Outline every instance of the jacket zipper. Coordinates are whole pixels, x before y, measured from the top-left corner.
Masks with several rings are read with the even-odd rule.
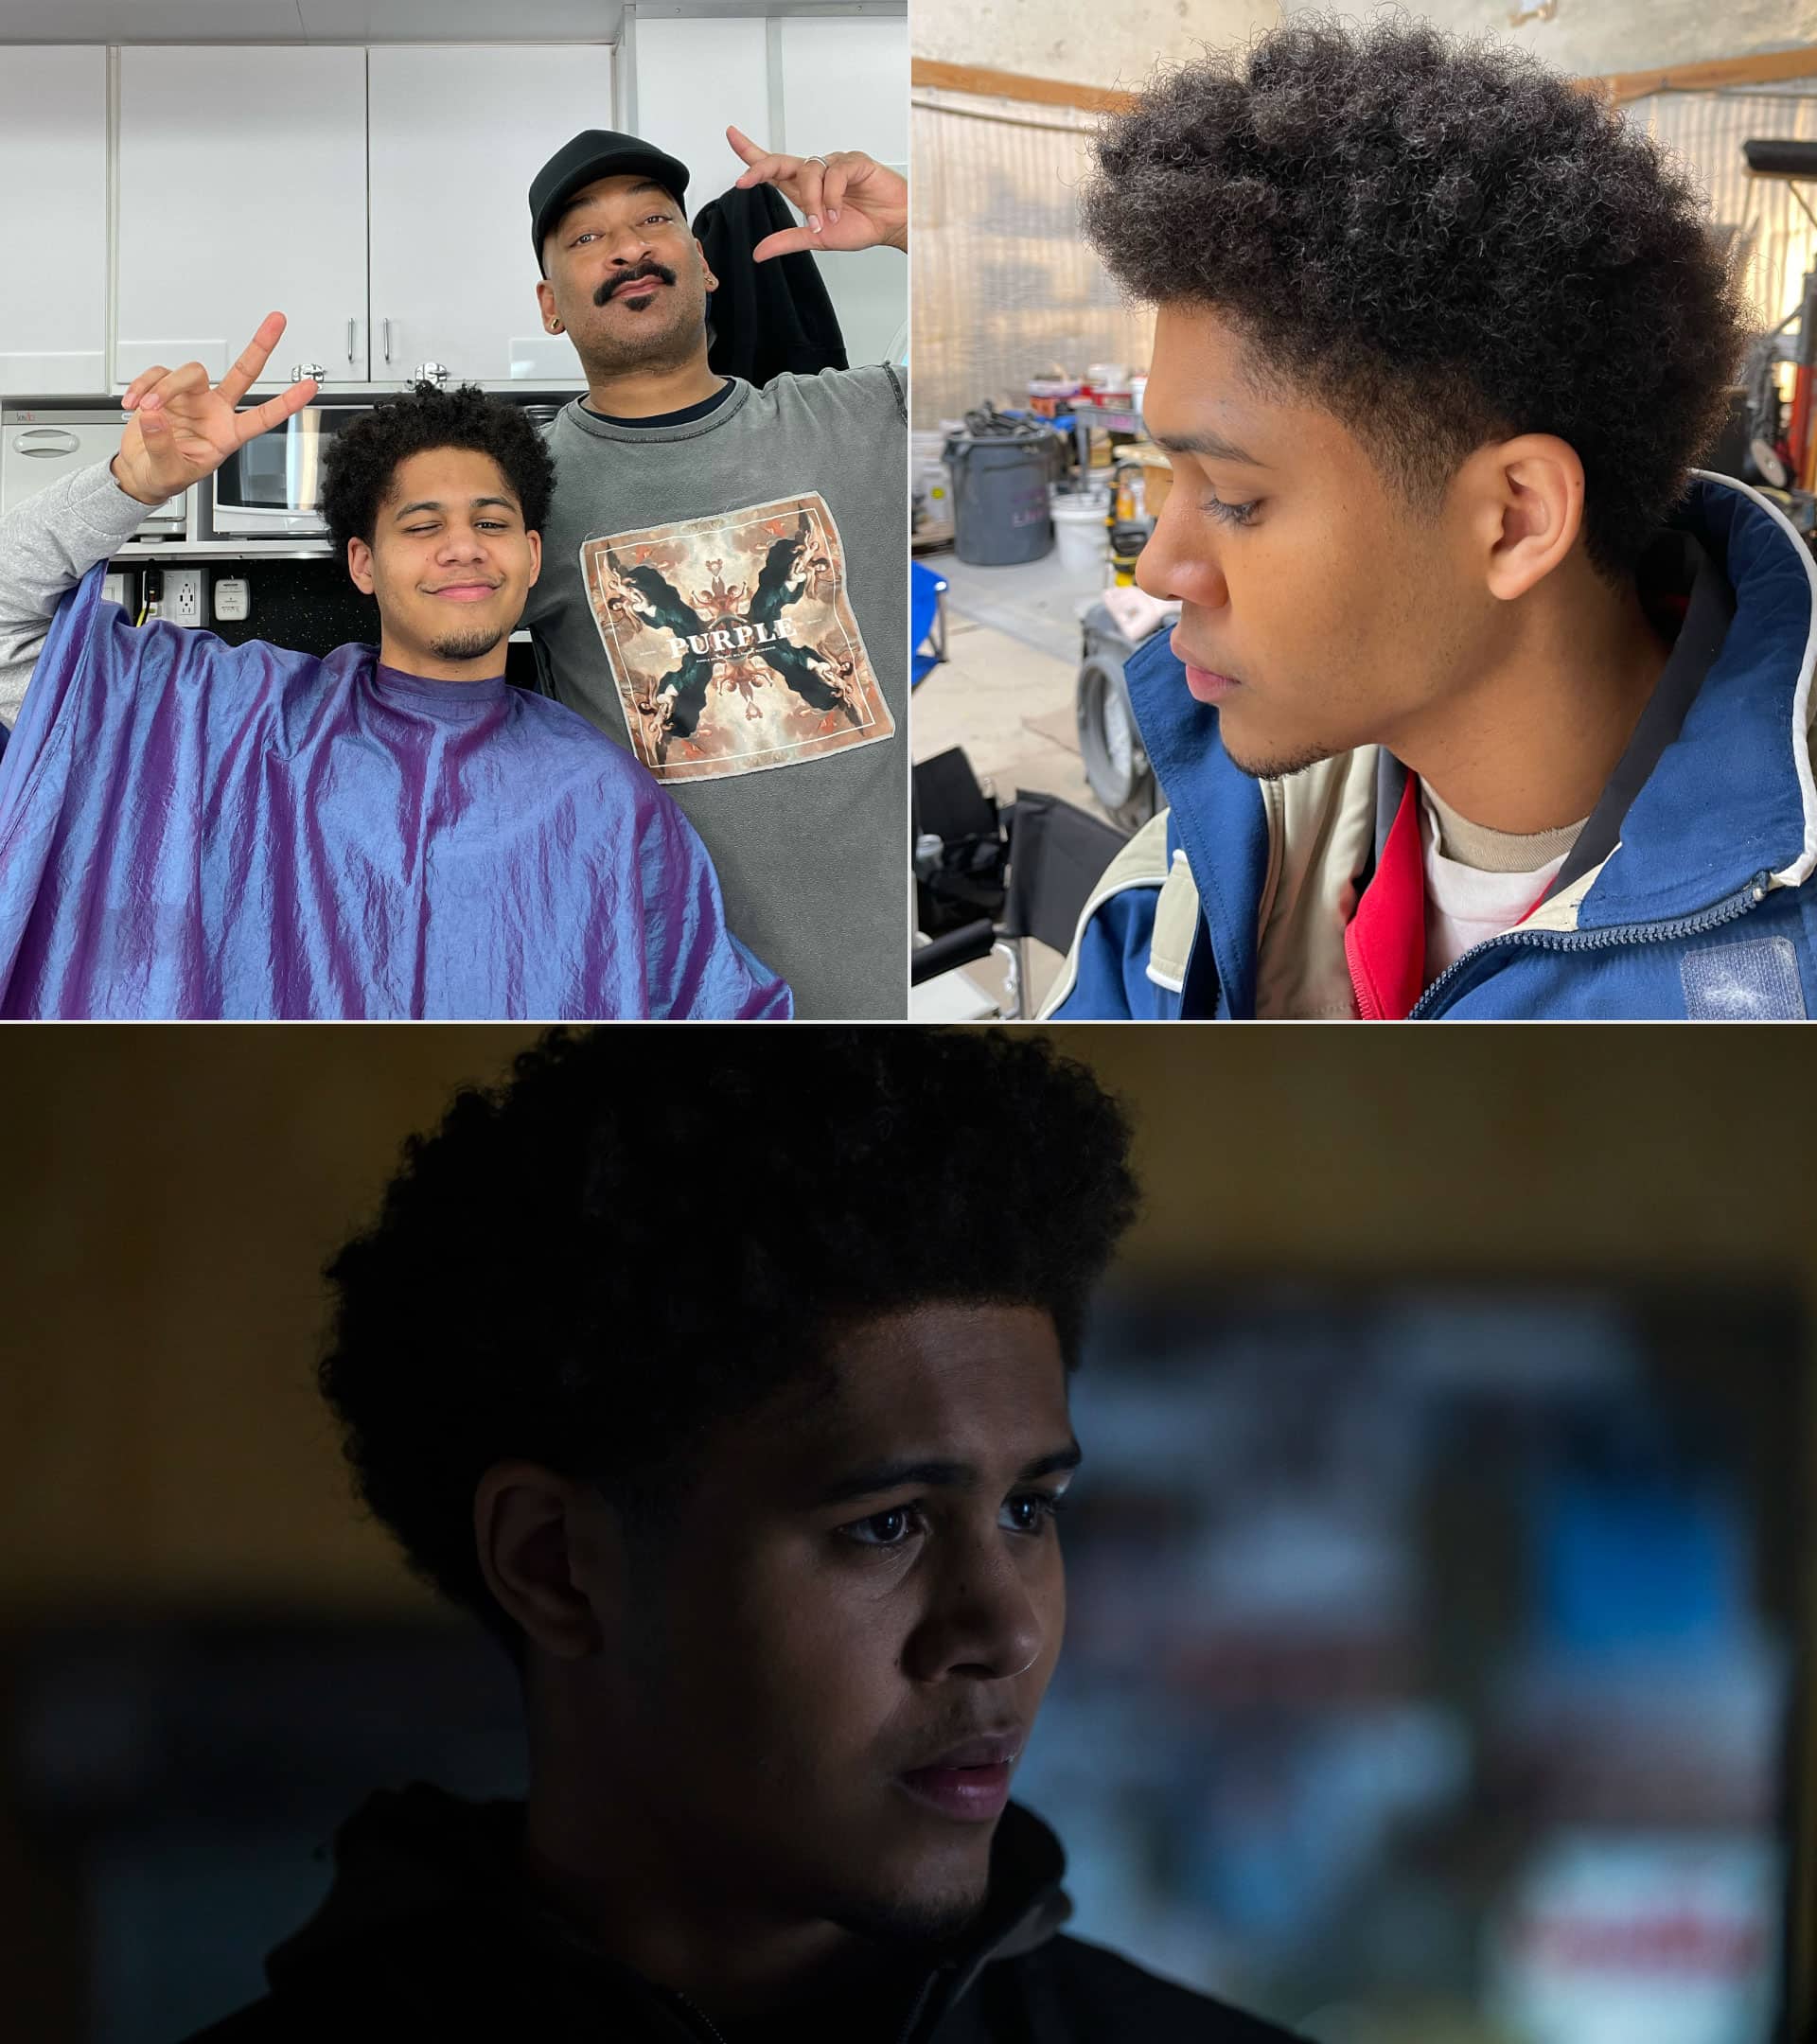
[[[683,1995],[677,1991],[669,1990],[673,2000],[712,2044],[727,2044],[723,2035],[705,2015]]]
[[[1738,891],[1698,915],[1656,924],[1635,924],[1588,931],[1562,932],[1515,929],[1491,938],[1465,952],[1433,982],[1409,1013],[1408,1020],[1426,1018],[1431,1007],[1446,987],[1466,966],[1498,945],[1568,952],[1595,950],[1625,943],[1672,942],[1707,932],[1739,918],[1765,900],[1772,874],[1762,870]]]

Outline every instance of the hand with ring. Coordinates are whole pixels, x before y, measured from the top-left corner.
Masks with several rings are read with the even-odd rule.
[[[882,245],[907,249],[908,190],[906,179],[862,151],[836,151],[830,156],[800,156],[765,151],[736,127],[727,129],[729,142],[747,167],[735,183],[740,189],[771,183],[806,217],[806,225],[768,235],[751,252],[758,262],[793,252],[853,251]]]

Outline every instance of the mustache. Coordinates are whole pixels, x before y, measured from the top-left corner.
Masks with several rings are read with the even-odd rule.
[[[671,287],[677,282],[677,273],[666,266],[654,261],[647,261],[636,268],[608,280],[595,293],[595,304],[602,306],[616,292],[638,281],[653,277]]]

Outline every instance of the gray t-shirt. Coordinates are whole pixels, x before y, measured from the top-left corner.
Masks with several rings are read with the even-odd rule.
[[[778,378],[761,389],[735,379],[729,396],[706,414],[654,428],[613,423],[571,401],[547,430],[557,472],[540,576],[525,610],[545,688],[631,750],[681,805],[714,859],[731,928],[792,986],[798,1015],[810,1018],[901,1017],[905,1013],[908,925],[906,749],[908,522],[906,400],[896,371],[879,366]]]

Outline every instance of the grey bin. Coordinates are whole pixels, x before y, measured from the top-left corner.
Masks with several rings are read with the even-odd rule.
[[[945,442],[945,456],[952,477],[956,554],[962,562],[979,566],[1010,565],[1040,559],[1054,548],[1054,531],[1049,506],[1050,432],[1036,426],[1024,432],[954,435]]]

